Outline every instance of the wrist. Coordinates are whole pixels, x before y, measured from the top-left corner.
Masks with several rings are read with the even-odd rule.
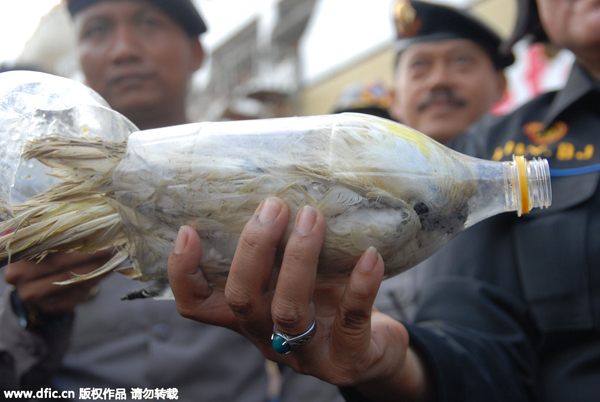
[[[19,324],[22,328],[30,331],[39,332],[71,321],[73,317],[73,313],[59,314],[53,314],[45,313],[34,306],[23,301],[18,294],[17,290],[15,289],[11,292],[10,299],[12,310],[18,320]]]
[[[403,375],[402,375],[406,389],[414,396],[414,400],[423,401],[431,401],[433,393],[432,390],[432,385],[427,367],[418,351],[411,347],[409,347],[407,351],[407,363]]]
[[[428,378],[428,374],[427,369],[419,354],[414,349],[409,347],[406,351],[406,355],[405,360],[390,373],[386,375],[381,375],[374,379],[355,386],[356,389],[370,400],[377,401],[395,401],[400,399],[407,402],[427,402],[432,400],[433,393],[431,389],[431,384]]]

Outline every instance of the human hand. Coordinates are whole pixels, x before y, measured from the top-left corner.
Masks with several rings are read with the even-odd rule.
[[[211,289],[198,268],[202,251],[199,237],[193,229],[184,226],[180,231],[168,265],[170,282],[180,315],[206,323],[226,327],[241,333],[253,342],[268,359],[285,364],[302,374],[309,374],[338,386],[354,386],[367,396],[375,398],[395,398],[404,395],[410,400],[426,400],[427,384],[423,367],[417,354],[408,347],[408,334],[404,326],[390,317],[373,310],[373,304],[384,273],[384,263],[374,248],[367,250],[356,265],[345,288],[315,289],[318,258],[326,229],[324,218],[320,212],[310,207],[303,208],[296,219],[294,229],[287,243],[276,287],[272,291],[270,284],[278,245],[288,222],[288,210],[285,202],[272,197],[263,202],[246,226],[240,238],[224,292]],[[285,334],[302,334],[311,326],[316,319],[316,331],[313,338],[306,344],[286,355],[276,353],[270,340],[274,325]]]
[[[74,311],[75,307],[89,297],[90,291],[104,276],[74,284],[61,286],[53,283],[71,279],[76,274],[82,274],[90,272],[100,267],[111,258],[112,251],[106,250],[91,254],[74,252],[70,253],[63,252],[51,253],[39,263],[31,261],[22,261],[5,266],[5,276],[6,282],[14,285],[20,298],[29,309],[34,309],[44,314],[55,315],[66,314]]]

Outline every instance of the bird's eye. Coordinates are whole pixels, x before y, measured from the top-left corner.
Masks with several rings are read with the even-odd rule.
[[[427,215],[430,211],[429,207],[423,202],[421,201],[417,201],[413,206],[414,211],[418,214],[416,215],[422,216]]]

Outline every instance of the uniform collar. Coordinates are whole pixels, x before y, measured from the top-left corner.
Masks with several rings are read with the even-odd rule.
[[[592,91],[596,91],[600,102],[600,84],[596,81],[576,62],[572,68],[570,75],[564,88],[558,92],[549,108],[543,121],[545,128],[548,128],[561,113],[576,102]]]

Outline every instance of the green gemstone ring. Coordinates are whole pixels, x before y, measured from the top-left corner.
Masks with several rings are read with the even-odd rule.
[[[273,328],[273,332],[271,339],[274,350],[278,353],[283,354],[288,354],[292,351],[308,343],[313,337],[316,330],[316,319],[313,319],[312,324],[308,330],[301,334],[297,335],[289,335],[282,332],[275,326]]]

